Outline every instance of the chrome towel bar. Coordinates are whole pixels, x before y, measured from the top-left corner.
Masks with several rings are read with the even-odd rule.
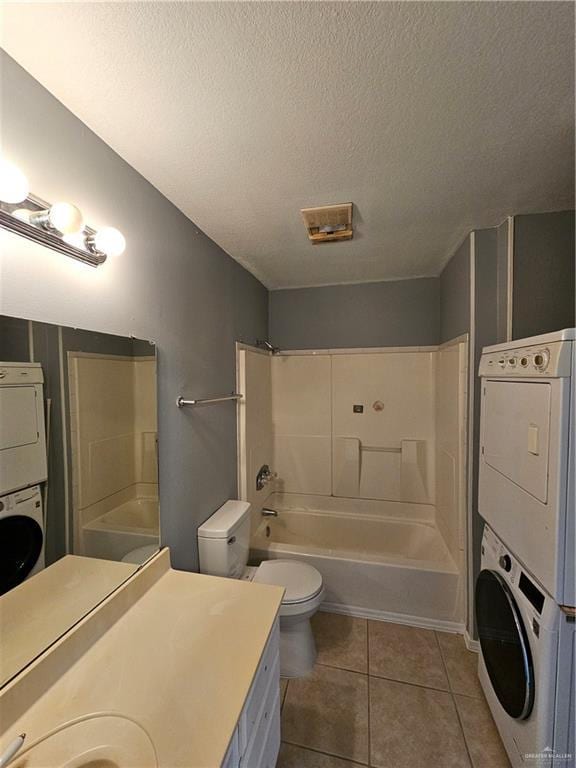
[[[228,395],[210,398],[196,399],[186,399],[179,395],[175,402],[179,408],[186,406],[194,406],[207,405],[230,401],[236,401],[242,399],[243,394],[232,393]]]

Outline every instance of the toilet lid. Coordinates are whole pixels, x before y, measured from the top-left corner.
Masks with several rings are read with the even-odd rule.
[[[319,571],[312,566],[298,561],[288,560],[269,560],[263,562],[258,568],[253,581],[266,584],[284,587],[286,591],[283,600],[283,604],[302,602],[311,598],[318,594],[322,588],[322,577]]]

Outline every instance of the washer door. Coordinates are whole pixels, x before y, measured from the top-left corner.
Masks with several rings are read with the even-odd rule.
[[[475,609],[482,655],[493,689],[500,703],[509,716],[516,719],[526,719],[531,713],[534,702],[534,673],[531,653],[523,620],[513,595],[506,582],[497,572],[485,569],[481,571],[476,582],[475,597]]]
[[[19,515],[13,515],[0,519],[0,595],[5,593],[25,580],[34,567],[42,550],[43,540],[43,534],[40,525],[33,519],[27,516]]]

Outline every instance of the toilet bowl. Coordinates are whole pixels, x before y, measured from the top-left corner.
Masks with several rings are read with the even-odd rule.
[[[303,676],[311,671],[316,659],[316,649],[310,622],[311,617],[318,609],[324,597],[322,576],[316,568],[300,561],[284,560],[271,560],[262,562],[258,567],[247,567],[250,538],[250,513],[251,505],[247,502],[230,500],[217,510],[198,530],[200,573],[248,580],[258,583],[283,587],[285,591],[279,614],[280,622],[280,676],[291,678]]]
[[[144,545],[146,546],[139,547],[132,550],[122,557],[122,562],[133,564],[142,564],[158,551],[158,545]]]
[[[324,598],[324,591],[322,577],[318,570],[312,566],[298,561],[281,559],[265,561],[257,568],[252,580],[258,583],[271,584],[284,587],[285,591],[280,610],[280,638],[281,676],[288,678],[302,677],[312,671],[316,660],[316,648],[311,626],[310,619],[317,611]]]

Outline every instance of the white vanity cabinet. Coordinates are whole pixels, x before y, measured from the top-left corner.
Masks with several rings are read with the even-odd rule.
[[[222,764],[222,768],[275,768],[280,744],[280,687],[279,664],[279,628],[277,619],[272,630],[246,700],[226,756]]]
[[[156,765],[160,768],[275,768],[280,744],[279,646],[278,614],[284,590],[279,587],[172,570],[168,550],[162,550],[1,690],[0,753],[20,733],[27,732],[27,744],[46,742],[46,733],[61,734],[51,745],[51,759],[31,761],[24,755],[13,765],[28,766],[87,765],[84,756],[96,747],[104,752],[90,765]],[[125,727],[146,735],[145,751],[154,746],[156,759],[141,757],[138,736],[125,739]],[[145,678],[148,690],[162,690],[162,706],[152,706],[149,697],[139,695]],[[81,718],[78,736],[62,737],[63,729]],[[112,726],[97,715],[108,712],[117,714],[122,725]],[[157,650],[164,647],[170,648],[170,664]],[[121,726],[117,742],[112,741]]]

